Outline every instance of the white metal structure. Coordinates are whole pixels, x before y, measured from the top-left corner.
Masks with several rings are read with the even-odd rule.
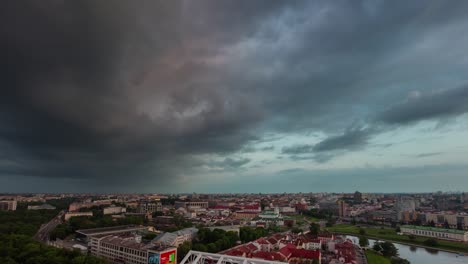
[[[180,264],[287,264],[287,262],[268,261],[268,260],[257,259],[241,257],[232,256],[219,254],[209,253],[190,250],[181,262]]]

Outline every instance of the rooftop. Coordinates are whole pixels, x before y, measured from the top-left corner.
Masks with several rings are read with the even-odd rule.
[[[404,225],[403,224],[402,228],[407,228],[421,230],[437,232],[442,232],[455,234],[459,234],[463,235],[468,232],[468,231],[467,231],[452,229],[439,228],[422,226]]]
[[[124,232],[128,232],[140,230],[145,230],[148,228],[144,226],[132,225],[125,225],[123,226],[106,227],[100,228],[84,229],[75,231],[78,232],[76,233],[82,234],[87,236],[101,234],[106,234]]]

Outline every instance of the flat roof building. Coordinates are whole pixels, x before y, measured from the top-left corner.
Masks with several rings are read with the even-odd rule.
[[[47,204],[44,204],[40,205],[30,205],[26,208],[29,210],[55,210],[56,208],[57,207]]]
[[[107,227],[99,228],[85,229],[77,230],[76,233],[85,236],[107,235],[114,234],[124,233],[129,232],[144,231],[148,230],[148,227],[144,226],[136,225],[122,225],[124,226],[119,226]]]
[[[93,216],[93,212],[67,212],[64,216],[65,221],[67,221],[71,218],[73,217],[86,216]]]
[[[420,226],[404,225],[400,228],[402,233],[406,234],[410,234],[418,236],[430,237],[435,238],[447,240],[457,241],[468,242],[468,231],[459,230],[453,229],[447,229],[430,227]]]
[[[143,264],[176,264],[177,256],[177,248],[162,245],[158,245],[151,243],[143,243],[141,240],[141,236],[129,233],[116,235],[102,235],[92,236],[90,242],[91,254],[97,256],[106,258],[111,263],[122,264],[120,263]]]

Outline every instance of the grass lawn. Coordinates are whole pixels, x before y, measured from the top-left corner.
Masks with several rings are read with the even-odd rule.
[[[408,235],[398,235],[394,228],[388,228],[382,229],[379,227],[375,228],[364,228],[367,236],[396,241],[401,242],[409,243],[419,245],[423,245],[423,242],[429,238],[423,237],[417,237],[413,240],[409,239]],[[438,240],[439,245],[436,248],[444,249],[468,253],[468,244],[442,240]],[[360,228],[352,225],[344,224],[340,224],[326,229],[330,231],[338,233],[354,234],[359,236],[359,232]]]
[[[368,263],[369,264],[389,264],[391,263],[389,259],[384,257],[381,255],[371,250],[366,250],[365,253]]]
[[[307,220],[311,222],[317,222],[321,220],[313,217],[312,217],[301,215],[290,215],[287,217],[289,217],[296,220],[296,221],[300,221],[304,222],[304,220]]]

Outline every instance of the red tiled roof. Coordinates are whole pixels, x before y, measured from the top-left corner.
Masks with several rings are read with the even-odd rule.
[[[280,254],[284,256],[284,257],[288,259],[292,254],[291,250],[289,249],[291,248],[289,248],[285,246],[286,247],[281,248],[279,251]]]
[[[228,206],[221,205],[217,205],[212,208],[214,209],[230,209],[230,207]]]
[[[241,251],[237,249],[235,249],[225,252],[226,255],[235,256],[244,256],[244,252]]]
[[[276,252],[264,252],[260,251],[255,253],[252,255],[252,258],[258,258],[266,260],[274,260],[283,261],[286,259],[282,255]]]
[[[281,234],[280,234],[276,234],[272,236],[277,240],[280,240],[286,236]]]
[[[273,237],[271,237],[266,240],[271,244],[276,244],[278,241]]]
[[[244,211],[238,211],[235,213],[244,214],[256,215],[259,213],[254,212]]]
[[[261,207],[257,204],[255,205],[246,205],[245,204],[244,209],[255,210],[259,210],[260,208]]]
[[[257,246],[253,245],[255,244],[250,243],[245,246],[249,249],[249,250],[254,251],[258,250]]]
[[[335,249],[339,257],[343,257],[344,258],[346,262],[350,262],[354,260],[356,260],[356,255],[355,248],[352,242],[346,241],[344,243],[338,244],[335,245]]]
[[[263,238],[260,238],[255,241],[259,244],[270,244],[268,241]]]
[[[250,253],[251,250],[246,246],[242,246],[238,248],[238,250],[243,252],[246,253]]]
[[[320,259],[320,250],[314,250],[296,249],[292,249],[292,256],[290,257],[297,258],[316,259]]]

